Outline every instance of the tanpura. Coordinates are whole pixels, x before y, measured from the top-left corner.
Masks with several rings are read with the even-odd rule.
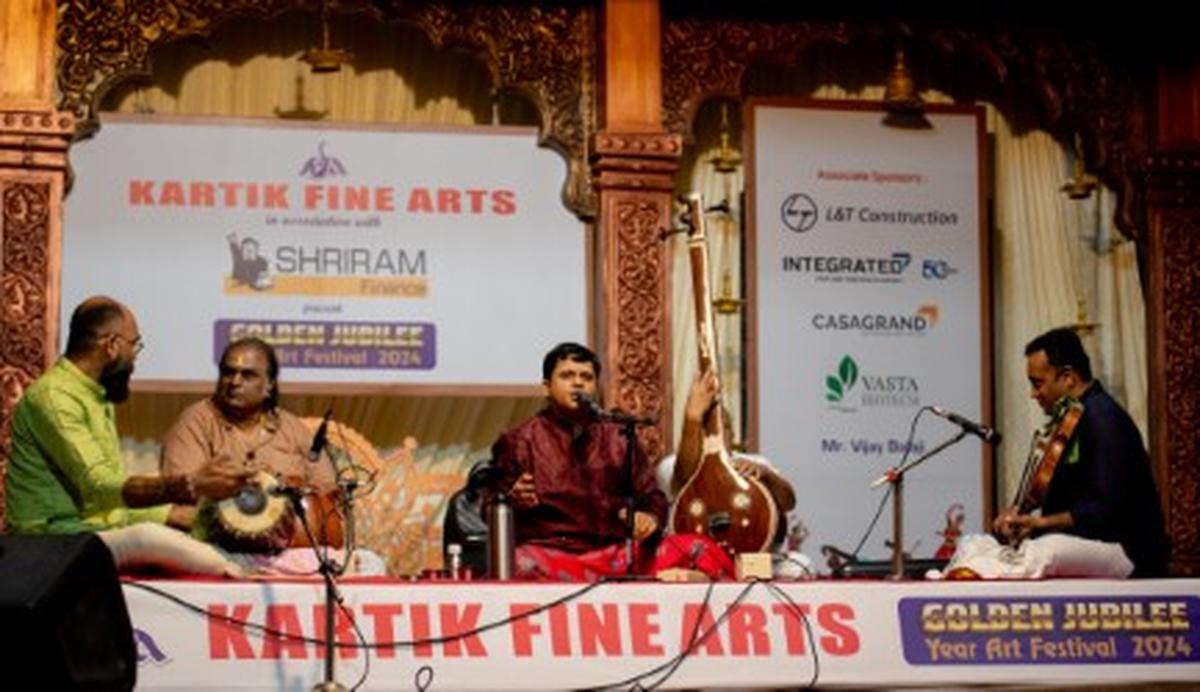
[[[724,421],[719,404],[705,418],[701,458],[696,470],[681,489],[671,509],[670,524],[676,534],[701,534],[711,538],[730,554],[767,551],[774,539],[779,522],[779,513],[772,496],[764,484],[756,479],[743,476],[735,470],[727,446]],[[708,265],[708,252],[703,219],[704,211],[700,195],[693,193],[686,198],[687,208],[684,219],[688,229],[688,246],[696,320],[700,372],[712,371],[720,382],[717,366]]]

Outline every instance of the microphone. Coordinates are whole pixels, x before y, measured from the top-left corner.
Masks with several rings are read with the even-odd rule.
[[[594,420],[639,425],[652,425],[656,422],[653,418],[637,416],[617,409],[604,409],[592,396],[580,391],[572,392],[572,398],[587,415]]]
[[[331,407],[326,412],[313,438],[307,457],[310,462],[314,462],[318,461],[322,452],[327,444],[327,437],[328,425],[333,412]]]
[[[1000,433],[988,426],[970,420],[958,414],[938,406],[930,406],[931,412],[959,426],[964,430],[979,437],[986,443],[995,445],[1000,443],[1002,437]]]
[[[582,410],[590,416],[594,418],[602,420],[606,418],[608,413],[593,397],[581,391],[572,392],[572,398]]]

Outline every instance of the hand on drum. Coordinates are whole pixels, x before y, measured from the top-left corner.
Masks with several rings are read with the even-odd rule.
[[[223,455],[218,457],[203,467],[193,476],[192,485],[197,496],[221,499],[229,497],[237,493],[241,488],[250,483],[256,472],[245,468],[237,464],[227,456]]]
[[[170,508],[167,521],[167,525],[185,532],[190,532],[194,524],[196,515],[196,507],[193,505],[187,505],[173,504]]]

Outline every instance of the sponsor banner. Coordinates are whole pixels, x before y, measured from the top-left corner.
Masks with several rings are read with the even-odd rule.
[[[753,338],[758,449],[780,467],[798,491],[795,518],[804,524],[811,553],[824,544],[851,551],[859,544],[885,491],[871,486],[889,468],[927,452],[958,432],[944,421],[927,415],[912,429],[913,418],[926,406],[937,405],[977,420],[982,409],[984,380],[982,292],[987,269],[981,265],[981,209],[979,197],[979,124],[976,111],[930,112],[928,130],[884,127],[882,111],[850,109],[831,103],[796,105],[767,100],[749,105],[753,136],[751,207],[757,335]],[[912,471],[905,486],[905,547],[912,557],[933,557],[947,536],[983,528],[983,453],[978,440],[970,438]],[[891,512],[886,513],[859,555],[867,559],[889,558]]]
[[[1195,679],[1200,670],[1193,653],[1200,626],[1197,599],[1198,581],[986,583],[822,583],[624,584],[608,585],[367,581],[340,585],[346,608],[335,616],[336,679],[349,687],[366,673],[365,689],[564,689],[648,686],[661,680],[664,688],[850,686],[1071,683]],[[124,590],[136,634],[139,689],[242,689],[307,690],[324,678],[325,620],[320,582],[200,582],[188,580],[125,583]],[[372,647],[358,648],[360,634]],[[1111,645],[1117,657],[1104,658]]]
[[[1200,663],[1200,597],[1178,595],[1161,597],[1110,597],[976,598],[962,599],[902,598],[898,604],[906,662],[922,665],[1027,664],[1151,664],[1167,662]]]
[[[211,121],[105,116],[99,133],[71,151],[78,181],[66,199],[63,278],[64,334],[71,307],[89,294],[102,293],[124,300],[135,310],[148,347],[139,359],[137,377],[158,380],[212,380],[215,358],[229,339],[255,333],[279,347],[286,382],[524,384],[537,380],[536,365],[548,347],[562,340],[585,341],[587,315],[584,228],[562,205],[558,186],[545,184],[564,175],[559,155],[537,146],[536,131],[523,128],[474,128],[413,131],[244,120]],[[480,166],[479,161],[504,161],[504,166]]]

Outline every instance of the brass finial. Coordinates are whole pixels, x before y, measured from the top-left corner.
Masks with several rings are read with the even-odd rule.
[[[720,293],[712,302],[714,309],[718,314],[725,315],[729,315],[737,313],[740,309],[744,301],[736,297],[733,291],[732,274],[727,270],[722,274],[721,289]]]
[[[323,110],[319,111],[308,109],[305,103],[304,81],[303,77],[298,75],[296,78],[296,101],[294,106],[290,109],[286,110],[281,110],[278,106],[274,110],[276,116],[283,119],[300,120],[319,120],[323,118],[328,114],[328,110]]]
[[[330,12],[330,5],[328,0],[322,0],[321,9],[322,43],[321,47],[310,48],[299,58],[310,65],[313,73],[320,73],[339,72],[342,66],[350,63],[353,59],[353,55],[345,50],[331,47],[329,18]]]
[[[1074,137],[1074,149],[1073,176],[1059,189],[1071,199],[1076,200],[1081,200],[1089,198],[1094,190],[1098,187],[1099,183],[1096,177],[1086,172],[1085,167],[1084,154],[1081,135],[1077,132]]]
[[[905,53],[903,48],[898,47],[895,52],[895,63],[886,78],[883,105],[889,111],[896,113],[918,113],[924,110],[924,102],[916,92],[915,83],[911,72],[905,62]]]
[[[1075,323],[1071,325],[1071,329],[1081,336],[1086,336],[1091,334],[1099,327],[1099,323],[1088,320],[1088,314],[1085,300],[1081,298],[1077,300],[1077,310]]]
[[[718,151],[711,159],[710,163],[718,173],[731,173],[737,170],[742,162],[742,157],[739,151],[733,148],[730,143],[731,137],[728,113],[728,103],[722,103],[721,108],[720,139],[720,146]]]

